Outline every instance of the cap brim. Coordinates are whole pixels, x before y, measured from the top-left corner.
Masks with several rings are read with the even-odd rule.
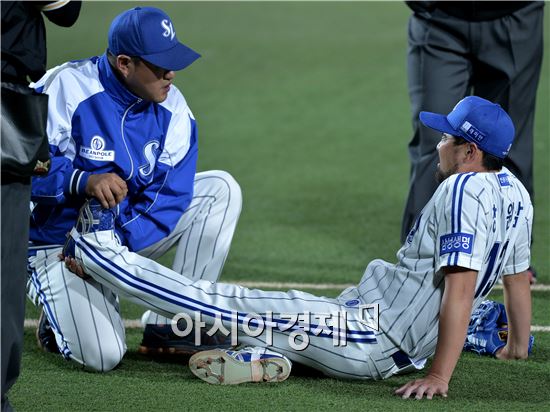
[[[426,126],[435,130],[453,135],[459,135],[458,131],[454,129],[448,121],[445,115],[429,112],[420,112],[419,117],[420,121]]]
[[[139,56],[143,59],[150,63],[167,70],[176,71],[181,70],[188,66],[202,56],[190,48],[178,42],[175,46],[170,49],[159,53]]]

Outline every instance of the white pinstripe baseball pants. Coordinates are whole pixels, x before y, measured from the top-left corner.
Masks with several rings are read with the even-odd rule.
[[[236,332],[239,343],[257,346],[267,346],[295,361],[315,368],[330,376],[351,379],[382,379],[397,373],[406,372],[420,368],[413,365],[400,365],[391,357],[399,350],[381,333],[376,333],[364,323],[364,317],[359,308],[358,290],[354,287],[346,289],[338,298],[319,297],[303,292],[294,290],[283,292],[252,290],[236,285],[188,279],[152,260],[131,252],[117,242],[112,231],[101,231],[80,236],[76,243],[76,258],[94,279],[112,290],[129,297],[133,301],[168,316],[185,313],[197,332],[199,322],[204,322],[203,331],[211,331],[213,326],[221,324],[226,330]],[[344,314],[345,321],[338,321],[334,316],[322,323],[318,320],[330,314]],[[294,322],[291,315],[301,316],[309,313],[307,320]],[[300,343],[305,341],[309,343],[305,348],[297,349],[292,343]],[[289,339],[294,332],[306,330],[294,340]],[[257,326],[261,323],[264,327],[263,331]],[[260,329],[259,334],[249,332]]]
[[[121,360],[126,350],[124,327],[119,313],[117,291],[92,279],[85,281],[70,272],[56,256],[62,251],[60,245],[38,249],[36,255],[29,258],[29,269],[28,294],[33,302],[42,304],[55,333],[57,343],[63,355],[92,370],[107,371],[115,367]],[[221,171],[209,171],[196,174],[193,199],[170,236],[139,252],[143,256],[155,259],[167,252],[170,247],[176,244],[176,252],[173,264],[174,273],[180,278],[217,280],[221,273],[231,242],[241,210],[242,198],[239,185],[228,173]],[[155,313],[150,313],[149,322],[163,322]],[[165,287],[165,279],[158,277],[152,280]]]

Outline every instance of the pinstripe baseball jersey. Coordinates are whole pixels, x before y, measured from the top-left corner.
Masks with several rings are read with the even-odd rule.
[[[530,240],[533,210],[529,195],[521,182],[504,167],[500,172],[488,173],[466,173],[453,175],[444,181],[419,215],[404,244],[397,254],[397,264],[391,264],[378,259],[370,263],[357,290],[365,303],[380,303],[380,330],[412,358],[424,358],[434,354],[437,341],[439,310],[444,288],[443,267],[458,266],[478,271],[473,309],[485,298],[501,274],[513,274],[524,271],[529,267],[530,255]]]

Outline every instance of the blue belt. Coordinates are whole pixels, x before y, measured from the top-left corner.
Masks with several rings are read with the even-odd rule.
[[[54,249],[64,246],[62,245],[45,245],[47,244],[41,245],[36,245],[29,241],[28,246],[28,257],[36,256],[37,252],[41,250]]]

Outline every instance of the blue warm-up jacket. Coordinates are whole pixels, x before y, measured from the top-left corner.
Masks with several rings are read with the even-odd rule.
[[[32,201],[36,204],[31,215],[30,238],[33,245],[63,244],[67,233],[76,222],[79,209],[86,199],[85,189],[89,174],[114,172],[127,182],[128,196],[120,205],[120,210],[115,229],[122,242],[134,251],[138,251],[166,237],[173,229],[192,199],[197,155],[197,130],[194,117],[181,93],[172,85],[166,100],[159,104],[142,100],[128,91],[115,75],[105,55],[67,63],[49,70],[37,83],[30,85],[40,92],[49,95],[47,130],[52,163],[50,173],[44,177],[34,177],[32,183]]]

